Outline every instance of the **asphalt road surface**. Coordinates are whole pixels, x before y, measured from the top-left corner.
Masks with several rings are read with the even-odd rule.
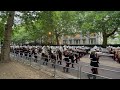
[[[91,73],[91,68],[89,64],[89,63],[79,61],[77,65],[77,63],[75,63],[74,68],[71,68],[71,63],[70,65],[69,72],[67,74],[77,77],[81,77],[81,79],[88,79],[88,75],[90,75],[87,73]],[[110,66],[102,65],[100,63],[99,68],[105,68],[103,69],[98,69],[99,76],[97,76],[97,79],[120,79],[120,68],[116,68],[111,66],[110,68]],[[55,68],[57,70],[63,72],[63,67],[65,66],[65,62],[63,60],[62,65],[56,65]],[[38,66],[42,64],[43,66],[43,60],[40,60],[40,61],[36,63],[32,60],[31,61],[32,66],[33,65],[37,65]],[[102,63],[102,59],[103,60],[111,61],[116,62],[112,60],[113,59],[109,57],[105,58],[107,57],[101,57],[100,59]],[[46,64],[48,65],[44,64],[44,65],[50,68],[54,68],[51,63]],[[89,60],[88,56],[86,55],[86,56],[82,58],[84,58]],[[80,66],[83,66],[82,68],[81,69],[82,73],[79,72],[80,70]],[[30,60],[26,60],[26,62],[30,63]],[[16,59],[18,58],[17,56]],[[83,65],[88,65],[86,66]],[[79,68],[79,71],[78,70]]]

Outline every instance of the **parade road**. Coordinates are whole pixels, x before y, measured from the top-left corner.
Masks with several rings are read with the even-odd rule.
[[[110,57],[107,57],[104,56],[100,57],[100,61],[99,59],[100,63],[99,65],[98,72],[99,74],[97,75],[104,76],[106,80],[108,78],[113,79],[120,79],[120,67],[119,69],[120,64],[119,64],[116,62]],[[88,79],[87,75],[89,74],[83,73],[84,72],[91,73],[90,60],[88,55],[87,55],[83,57],[82,57],[78,63],[79,64],[75,63],[74,66],[74,67],[73,69],[70,63],[69,70],[69,72],[67,73],[68,72],[64,72],[68,74],[76,77],[80,77],[77,75],[80,75],[80,72],[78,72],[78,68],[79,70],[81,65],[82,66],[81,71],[82,72],[81,75],[81,79]],[[63,72],[63,67],[65,66],[65,62],[63,60],[62,65],[56,65],[55,68],[57,70]],[[39,60],[41,61],[39,64],[39,62],[35,63],[32,59],[32,64],[36,65],[40,65],[40,63],[43,65],[43,60]],[[44,65],[48,67],[49,68],[53,68],[51,63],[46,64],[48,65],[44,64]],[[103,66],[102,62],[103,64],[106,60],[108,62],[106,65],[104,64]],[[111,67],[109,64],[109,62],[111,63],[113,63]],[[117,67],[114,66],[118,65],[117,66]],[[102,77],[101,78],[102,80]]]

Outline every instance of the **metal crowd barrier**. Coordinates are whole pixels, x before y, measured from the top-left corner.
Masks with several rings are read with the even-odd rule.
[[[56,59],[56,62],[52,62],[52,59],[49,60],[49,55],[47,58],[45,57],[39,56],[41,57],[37,58],[36,63],[34,60],[36,59],[32,56],[33,57],[29,57],[29,54],[26,58],[23,54],[22,58],[19,53],[17,56],[15,53],[11,53],[10,55],[13,60],[29,65],[33,67],[37,67],[37,69],[42,69],[43,67],[47,67],[46,71],[47,69],[51,69],[52,70],[48,70],[52,75],[55,79],[57,76],[62,78],[66,78],[68,79],[68,77],[70,78],[73,79],[112,79],[110,76],[93,74],[90,72],[91,68],[90,70],[91,66],[87,65],[81,65],[76,63],[72,63],[70,64],[74,64],[75,68],[67,67],[66,66],[62,64],[63,65],[59,65],[57,62],[59,61]],[[116,73],[114,72],[119,73],[120,73],[120,72],[106,69],[102,68],[98,68],[99,70],[97,71],[101,71],[100,70],[104,72],[104,71],[107,72],[105,71],[110,71]],[[63,68],[67,69],[65,70],[69,69],[68,71],[70,72],[63,72]],[[88,69],[88,71],[83,70],[86,66]],[[66,62],[62,60],[62,63],[63,61],[65,65]],[[44,59],[48,59],[48,61],[44,61],[46,60]],[[64,76],[69,76],[67,77],[66,77]],[[120,78],[119,76],[118,78]]]
[[[75,76],[75,73],[74,75],[71,73],[70,72],[66,74],[70,74],[74,76],[79,77],[78,75],[79,73],[77,70],[77,69],[72,68],[61,65],[57,64],[58,60],[57,59],[55,63],[52,62],[52,58],[49,62],[49,56],[48,58],[44,57],[42,57],[38,59],[37,58],[37,62],[34,62],[35,57],[34,59],[34,57],[28,58],[30,57],[25,57],[24,54],[21,58],[20,54],[11,53],[11,55],[9,56],[11,56],[13,60],[21,62],[28,65],[32,66],[36,63],[40,63],[38,65],[40,69],[41,65],[43,65],[44,62],[44,66],[46,66],[52,69],[53,69],[53,76],[55,77],[57,73],[57,70],[61,72],[62,71],[63,73],[63,68],[65,67],[66,69],[70,69],[74,71],[74,70],[77,71]],[[48,62],[44,60],[44,59],[48,59]],[[47,62],[47,66],[46,64]],[[28,56],[29,56],[29,55],[28,54]],[[63,60],[62,61],[63,63]],[[74,64],[74,63],[73,62],[73,64]],[[58,75],[59,75],[59,74],[58,73]],[[60,75],[60,77],[61,77],[61,76]]]
[[[93,74],[89,72],[82,71],[81,73],[81,77],[79,78],[84,79],[113,79],[111,78],[99,75]]]
[[[120,79],[120,71],[119,71],[108,69],[97,67],[93,67],[99,69],[98,70],[98,74],[95,75],[99,77],[100,80],[100,76],[102,80],[104,76],[104,79]],[[82,67],[81,65],[81,73],[84,73],[85,71],[86,68],[86,72],[91,73],[91,70],[92,66],[87,65],[83,65]],[[82,79],[82,74],[81,77]],[[87,68],[88,68],[88,69],[87,70]]]

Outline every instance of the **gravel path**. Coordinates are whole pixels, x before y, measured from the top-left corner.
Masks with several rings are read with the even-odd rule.
[[[52,79],[54,78],[46,74],[39,70],[37,70],[29,66],[24,65],[20,63],[11,61],[12,62],[6,63],[0,63],[0,79]]]

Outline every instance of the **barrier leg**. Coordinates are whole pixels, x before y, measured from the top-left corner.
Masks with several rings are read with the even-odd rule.
[[[53,77],[55,78],[56,74],[56,67],[55,69],[56,64],[54,62],[54,73]]]
[[[83,79],[81,78],[82,72],[82,66],[80,66],[80,79]]]
[[[80,69],[78,65],[78,69],[77,76],[79,80],[79,77]]]

